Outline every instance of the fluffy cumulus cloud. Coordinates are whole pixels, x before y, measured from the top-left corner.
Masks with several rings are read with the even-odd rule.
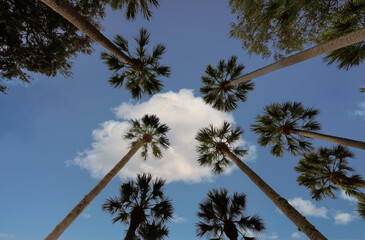
[[[338,224],[345,225],[349,223],[355,219],[355,216],[352,215],[348,213],[339,213],[337,214],[336,214],[334,218],[335,220],[335,224],[338,225]]]
[[[142,160],[139,155],[134,156],[127,164],[120,173],[119,177],[135,177],[137,173],[148,172],[156,176],[164,178],[169,182],[174,181],[178,181],[197,182],[211,179],[212,175],[209,167],[200,167],[197,161],[197,154],[195,150],[197,143],[195,136],[198,130],[211,124],[219,126],[225,121],[234,122],[233,115],[226,113],[217,111],[206,105],[200,97],[194,97],[192,90],[182,89],[178,93],[170,92],[154,95],[149,101],[135,104],[127,103],[123,103],[114,109],[116,120],[110,120],[102,123],[99,128],[92,131],[93,142],[90,148],[82,152],[71,162],[90,171],[93,177],[100,178],[106,174],[123,156],[128,150],[129,146],[129,142],[121,137],[130,129],[129,119],[139,119],[146,114],[154,114],[158,116],[161,122],[167,124],[171,129],[168,134],[171,143],[171,147],[165,151],[163,159],[155,159],[150,155],[146,162]],[[239,145],[250,151],[245,160],[247,161],[256,159],[256,147],[247,143],[241,138]],[[229,168],[226,173],[232,172],[232,168]]]
[[[299,212],[305,216],[319,217],[324,218],[328,218],[327,213],[327,209],[324,207],[317,207],[309,200],[305,200],[299,197],[295,197],[297,198],[290,199],[289,202],[292,206],[298,210]]]
[[[361,102],[359,105],[358,103],[358,108],[355,112],[355,116],[356,115],[363,117],[365,121],[365,101]]]
[[[340,194],[341,198],[342,198],[351,202],[357,202],[357,199],[355,197],[347,195],[344,190],[341,190],[341,196]]]

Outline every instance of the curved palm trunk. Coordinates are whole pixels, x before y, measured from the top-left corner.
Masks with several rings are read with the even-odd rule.
[[[140,224],[142,223],[145,218],[145,214],[143,208],[139,207],[136,207],[131,213],[131,222],[129,228],[125,237],[124,240],[134,240],[135,238],[135,233]]]
[[[89,37],[100,44],[107,49],[113,54],[119,58],[123,61],[133,66],[133,60],[122,52],[122,51],[109,40],[84,17],[77,12],[72,5],[71,5],[65,0],[40,0],[44,3],[58,13],[76,27],[84,33]]]
[[[306,60],[341,48],[360,42],[365,40],[365,28],[360,29],[345,35],[338,38],[316,46],[311,48],[295,54],[264,67],[242,76],[236,79],[229,82],[229,85],[235,85],[239,83],[245,82],[282,68],[287,67]]]
[[[319,133],[301,130],[295,129],[291,129],[290,132],[291,133],[297,134],[306,137],[313,138],[327,141],[339,144],[357,148],[365,150],[365,142],[358,141],[350,139],[343,138]]]
[[[58,239],[61,235],[72,223],[82,212],[100,193],[107,185],[118,173],[145,142],[143,139],[140,139],[130,150],[109,172],[83,199],[72,209],[69,213],[53,230],[44,240],[53,240]]]
[[[277,193],[261,178],[242,161],[237,157],[227,148],[221,150],[227,156],[247,175],[264,193],[297,227],[301,231],[309,237],[309,239],[322,240],[327,239],[303,216],[293,207],[289,204],[287,200],[283,198]]]

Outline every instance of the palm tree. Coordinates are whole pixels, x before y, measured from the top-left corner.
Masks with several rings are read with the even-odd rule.
[[[127,20],[131,20],[135,19],[137,14],[140,13],[148,20],[152,15],[152,13],[150,9],[152,7],[159,7],[159,3],[158,0],[110,0],[110,2],[109,3],[113,10],[118,9],[125,9],[125,13]]]
[[[249,81],[253,79],[272,72],[282,68],[290,66],[304,61],[335,50],[361,42],[365,40],[365,27],[360,29],[336,38],[327,42],[320,44],[308,49],[292,55],[288,57],[266,66],[244,75],[240,77],[229,82],[228,85],[235,85],[240,83]]]
[[[107,212],[115,216],[112,221],[115,223],[120,221],[122,223],[130,223],[124,240],[134,240],[136,237],[136,232],[139,227],[143,226],[141,231],[142,235],[147,234],[153,235],[153,233],[147,233],[144,231],[154,229],[155,231],[158,224],[156,226],[156,221],[161,223],[171,220],[173,215],[173,209],[171,201],[164,196],[163,187],[166,181],[161,179],[152,180],[152,174],[138,174],[136,181],[131,181],[121,184],[120,189],[120,197],[109,198],[102,206],[103,211]],[[162,229],[162,234],[166,233],[166,229]]]
[[[361,195],[357,197],[358,201],[357,206],[357,211],[361,217],[362,217],[364,221],[365,219],[365,195],[363,192]]]
[[[225,60],[220,60],[216,68],[214,68],[210,65],[208,65],[205,71],[206,75],[202,76],[202,81],[204,86],[200,88],[200,93],[204,95],[203,99],[207,104],[211,104],[213,108],[223,111],[229,112],[237,108],[237,102],[240,101],[245,102],[247,99],[247,92],[254,89],[254,83],[246,82],[235,85],[228,85],[229,81],[230,81],[240,76],[243,69],[244,69],[244,65],[240,64],[237,64],[237,56],[232,56],[225,64]]]
[[[123,86],[124,79],[126,79],[125,88],[131,92],[132,98],[139,99],[141,98],[142,94],[146,94],[153,95],[153,94],[161,91],[163,86],[157,78],[162,76],[166,77],[170,77],[170,67],[161,65],[159,62],[163,53],[165,52],[165,46],[161,44],[156,45],[153,50],[152,54],[147,54],[146,47],[150,42],[150,35],[145,28],[141,28],[139,36],[134,38],[137,43],[135,51],[136,56],[133,56],[129,50],[128,45],[128,41],[120,35],[116,35],[114,42],[120,49],[124,53],[130,58],[135,60],[133,65],[125,63],[112,54],[102,52],[101,57],[107,65],[109,69],[115,73],[108,82],[115,88]]]
[[[238,147],[232,148],[232,147],[240,137],[243,131],[238,127],[234,130],[228,122],[224,122],[222,128],[216,128],[212,125],[199,131],[196,137],[200,144],[197,148],[199,154],[198,162],[203,166],[207,165],[212,167],[212,172],[219,174],[223,172],[223,167],[228,166],[231,164],[227,157],[233,161],[260,189],[297,227],[311,239],[327,239],[294,208],[289,204],[287,200],[283,198],[277,193],[261,178],[235,155],[242,156],[248,151],[239,149]]]
[[[349,151],[346,147],[339,145],[332,148],[320,148],[315,152],[304,153],[295,169],[300,175],[298,176],[297,181],[300,185],[310,189],[312,198],[318,201],[328,196],[329,197],[335,198],[334,190],[338,190],[340,186],[348,195],[357,196],[360,194],[357,188],[365,188],[365,181],[357,173],[350,176],[347,175],[355,170],[348,166],[348,162],[347,158],[353,158],[353,153]]]
[[[269,105],[264,108],[264,114],[256,116],[256,124],[252,124],[251,127],[252,131],[259,135],[258,142],[260,146],[272,145],[271,153],[276,156],[283,156],[284,150],[288,151],[294,155],[300,154],[306,151],[312,150],[312,144],[305,139],[310,138],[314,138],[328,141],[361,149],[365,149],[365,143],[360,141],[359,141],[313,132],[320,129],[320,124],[315,120],[315,116],[318,115],[319,111],[313,108],[304,108],[300,102],[285,102],[282,104],[276,103]],[[293,136],[293,134],[300,135],[298,136]]]
[[[156,46],[155,50],[152,56],[146,55],[144,51],[144,46],[149,42],[149,34],[145,33],[145,43],[139,42],[141,44],[140,49],[141,52],[137,52],[137,58],[133,58],[129,53],[129,52],[119,45],[118,47],[108,39],[94,26],[86,18],[79,14],[67,0],[40,0],[66,19],[93,40],[97,42],[108,50],[122,62],[126,64],[130,69],[134,69],[137,73],[137,81],[146,78],[145,83],[138,83],[143,85],[144,92],[151,94],[157,91],[161,91],[162,85],[159,81],[155,81],[149,82],[159,75],[164,76],[170,76],[170,68],[165,66],[160,66],[158,62],[160,59],[162,54],[165,50],[165,47],[161,44]],[[134,1],[129,1],[135,12],[140,11],[143,13],[149,8],[145,5],[145,1],[140,0],[140,2]],[[132,84],[126,89],[132,89],[132,95],[137,91],[134,87],[136,86]],[[154,5],[158,4],[157,0],[150,0],[150,3]],[[125,1],[121,0],[121,5],[124,5]],[[138,10],[140,6],[141,10]],[[122,41],[122,47],[124,42]]]
[[[147,158],[149,146],[151,147],[153,155],[158,158],[162,158],[162,153],[159,147],[168,148],[170,144],[166,136],[169,127],[164,124],[161,124],[158,117],[154,115],[144,115],[141,120],[131,120],[132,127],[125,136],[126,139],[133,140],[131,144],[131,149],[108,173],[69,213],[53,230],[44,240],[51,240],[58,239],[61,235],[83,211],[100,193],[118,173],[139,149],[140,147],[144,148],[140,155],[145,159]]]
[[[196,224],[197,230],[197,236],[202,237],[205,235],[213,235],[220,239],[224,233],[230,240],[238,240],[239,233],[246,239],[245,235],[247,231],[251,231],[255,233],[261,233],[265,228],[263,221],[258,215],[250,216],[245,216],[244,212],[246,208],[246,195],[242,193],[241,194],[236,192],[230,198],[227,189],[214,189],[208,192],[208,196],[203,202],[199,204],[200,211],[196,215],[203,220]]]
[[[138,234],[139,238],[137,239],[146,240],[162,240],[168,237],[169,231],[167,227],[160,221],[158,222],[153,220],[152,223],[146,224],[141,225],[138,229]]]

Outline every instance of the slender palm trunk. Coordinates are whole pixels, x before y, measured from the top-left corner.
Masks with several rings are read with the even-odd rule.
[[[357,148],[365,150],[365,142],[358,141],[350,139],[343,138],[319,133],[301,130],[295,129],[291,129],[290,132],[291,133],[297,134],[306,137],[313,138],[327,141],[339,144]]]
[[[135,238],[135,233],[140,224],[144,221],[146,217],[144,211],[142,207],[138,206],[139,207],[134,208],[132,212],[131,213],[131,219],[129,228],[125,237],[124,240],[134,240]]]
[[[365,40],[365,28],[360,29],[345,35],[338,38],[316,46],[311,48],[295,54],[264,67],[242,76],[234,80],[230,81],[229,85],[235,85],[239,83],[248,81],[279,69],[290,66],[295,64],[312,58],[335,50],[357,43]]]
[[[248,176],[264,193],[297,227],[301,231],[309,237],[309,239],[316,240],[322,240],[327,239],[303,216],[293,207],[289,204],[287,200],[283,198],[277,193],[261,178],[243,162],[231,152],[228,148],[225,148],[221,151],[227,156]]]
[[[83,199],[72,209],[69,213],[53,230],[44,240],[53,240],[58,239],[61,235],[72,223],[82,212],[100,193],[107,185],[118,173],[145,142],[143,139],[140,139],[130,150],[109,172]]]
[[[107,49],[113,54],[119,58],[123,61],[133,66],[133,59],[132,59],[126,55],[116,46],[108,39],[94,26],[84,17],[77,12],[72,5],[71,5],[65,0],[40,0],[44,3],[58,13],[76,27],[84,33],[93,40],[97,42]]]

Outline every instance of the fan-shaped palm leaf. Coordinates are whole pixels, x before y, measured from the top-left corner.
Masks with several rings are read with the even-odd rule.
[[[146,48],[150,41],[150,35],[145,29],[141,28],[139,36],[133,39],[137,42],[137,46],[133,54],[130,50],[126,39],[119,35],[115,37],[114,42],[120,49],[124,53],[130,58],[132,59],[133,64],[123,62],[118,58],[112,54],[104,52],[100,55],[110,70],[115,74],[110,78],[109,82],[114,88],[118,88],[124,85],[127,90],[131,92],[132,98],[139,99],[145,94],[152,95],[161,91],[163,86],[159,77],[170,77],[170,67],[161,65],[160,61],[162,56],[165,52],[165,46],[161,44],[156,45],[153,50],[152,54],[148,54]]]
[[[173,214],[173,208],[170,200],[164,196],[163,189],[166,180],[158,179],[153,180],[151,174],[138,174],[136,181],[131,181],[120,184],[120,197],[108,198],[102,207],[103,211],[110,213],[113,217],[113,222],[129,223],[129,228],[126,235],[125,240],[133,240],[136,236],[136,230],[140,228],[139,232],[141,236],[155,236],[155,239],[161,239],[168,234],[167,229],[162,225],[166,221],[171,221]],[[154,238],[148,238],[152,240]]]
[[[225,60],[220,60],[216,68],[214,68],[210,65],[208,65],[205,71],[205,75],[202,76],[203,87],[200,88],[200,93],[204,95],[203,100],[207,103],[213,106],[212,107],[221,111],[231,111],[237,108],[237,102],[240,101],[245,102],[247,99],[247,95],[248,91],[253,90],[254,84],[250,82],[246,82],[235,85],[230,85],[228,82],[240,76],[242,71],[245,67],[241,64],[237,64],[237,56],[232,56],[225,64]]]
[[[167,227],[161,222],[157,222],[153,220],[152,223],[146,224],[142,224],[138,229],[138,235],[140,240],[162,240],[168,237],[169,231]]]
[[[350,176],[347,176],[355,170],[348,166],[348,162],[347,158],[352,158],[353,154],[345,147],[339,145],[332,148],[319,148],[317,152],[312,152],[304,154],[302,159],[298,163],[295,169],[300,174],[297,179],[299,185],[305,186],[306,188],[310,189],[312,197],[316,200],[320,200],[326,197],[330,197],[335,198],[335,194],[332,192],[341,188],[349,195],[356,196],[360,194],[358,187],[365,187],[365,181],[357,173]]]
[[[159,1],[157,0],[110,0],[110,4],[113,10],[114,9],[121,9],[125,10],[126,19],[131,20],[135,19],[137,14],[142,14],[144,18],[148,20],[152,15],[152,13],[150,9],[152,7],[159,7]]]
[[[197,236],[201,237],[205,235],[217,237],[221,238],[224,233],[230,240],[237,240],[240,233],[244,238],[247,231],[251,231],[257,233],[261,233],[265,228],[262,219],[257,216],[245,216],[244,212],[246,208],[246,195],[242,193],[241,194],[236,192],[232,196],[228,196],[228,191],[225,189],[214,189],[208,192],[208,196],[199,206],[200,211],[196,215],[203,220],[196,224],[197,230]]]

